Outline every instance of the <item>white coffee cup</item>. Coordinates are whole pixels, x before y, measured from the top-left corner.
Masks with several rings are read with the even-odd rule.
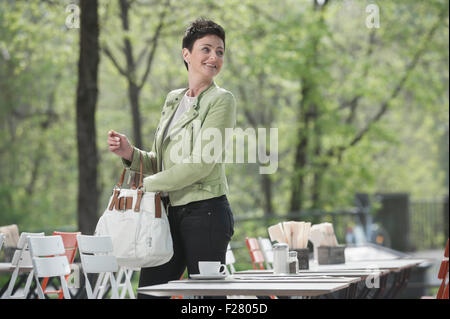
[[[226,273],[226,265],[221,263],[220,261],[199,261],[198,264],[200,275],[225,275]]]

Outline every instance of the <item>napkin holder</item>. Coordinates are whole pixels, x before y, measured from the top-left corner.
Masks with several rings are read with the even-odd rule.
[[[301,270],[308,270],[309,268],[309,249],[307,248],[304,248],[300,249],[291,249],[291,251],[296,251],[297,253],[298,265],[298,269]]]
[[[344,245],[340,245],[336,246],[321,246],[317,247],[318,259],[318,264],[320,265],[337,264],[341,264],[345,263],[345,250],[346,246]]]

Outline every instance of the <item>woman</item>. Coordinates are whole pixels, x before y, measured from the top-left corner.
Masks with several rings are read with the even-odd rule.
[[[219,130],[223,142],[226,128],[234,128],[236,113],[235,99],[230,92],[218,87],[213,80],[222,68],[225,50],[225,33],[222,27],[210,20],[198,19],[187,28],[182,43],[182,54],[188,73],[189,88],[170,91],[164,105],[151,152],[146,152],[131,146],[125,135],[112,131],[108,133],[109,150],[122,158],[125,166],[135,171],[139,171],[139,158],[142,153],[144,174],[152,174],[144,179],[145,192],[162,192],[162,199],[167,208],[174,249],[174,255],[168,263],[160,266],[141,269],[139,287],[158,284],[181,278],[186,266],[189,274],[199,274],[198,261],[219,261],[224,264],[227,246],[234,232],[233,216],[226,196],[228,189],[223,163],[218,161],[206,161],[199,159],[201,152],[194,146],[201,142],[202,132],[208,129]],[[180,139],[173,138],[180,135],[184,158],[178,159],[174,155],[180,144]],[[156,159],[158,173],[153,172],[151,158]],[[139,294],[138,298],[150,297]]]

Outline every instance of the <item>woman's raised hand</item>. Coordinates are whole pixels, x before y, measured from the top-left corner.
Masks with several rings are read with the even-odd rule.
[[[111,129],[108,133],[108,138],[107,143],[108,141],[109,151],[110,151],[119,156],[129,161],[132,161],[133,151],[134,150],[130,143],[125,135],[119,133],[112,130]]]

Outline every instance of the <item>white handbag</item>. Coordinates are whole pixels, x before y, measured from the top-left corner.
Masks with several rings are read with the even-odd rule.
[[[161,265],[168,262],[173,255],[173,245],[168,218],[164,207],[161,203],[160,193],[148,192],[143,192],[143,171],[142,154],[140,160],[139,184],[137,188],[133,185],[132,189],[121,189],[124,180],[126,169],[123,170],[120,180],[114,189],[107,208],[99,220],[96,227],[95,235],[102,236],[111,236],[113,244],[113,254],[117,259],[119,265],[131,268],[152,267]],[[156,173],[156,166],[152,157],[152,165]]]

